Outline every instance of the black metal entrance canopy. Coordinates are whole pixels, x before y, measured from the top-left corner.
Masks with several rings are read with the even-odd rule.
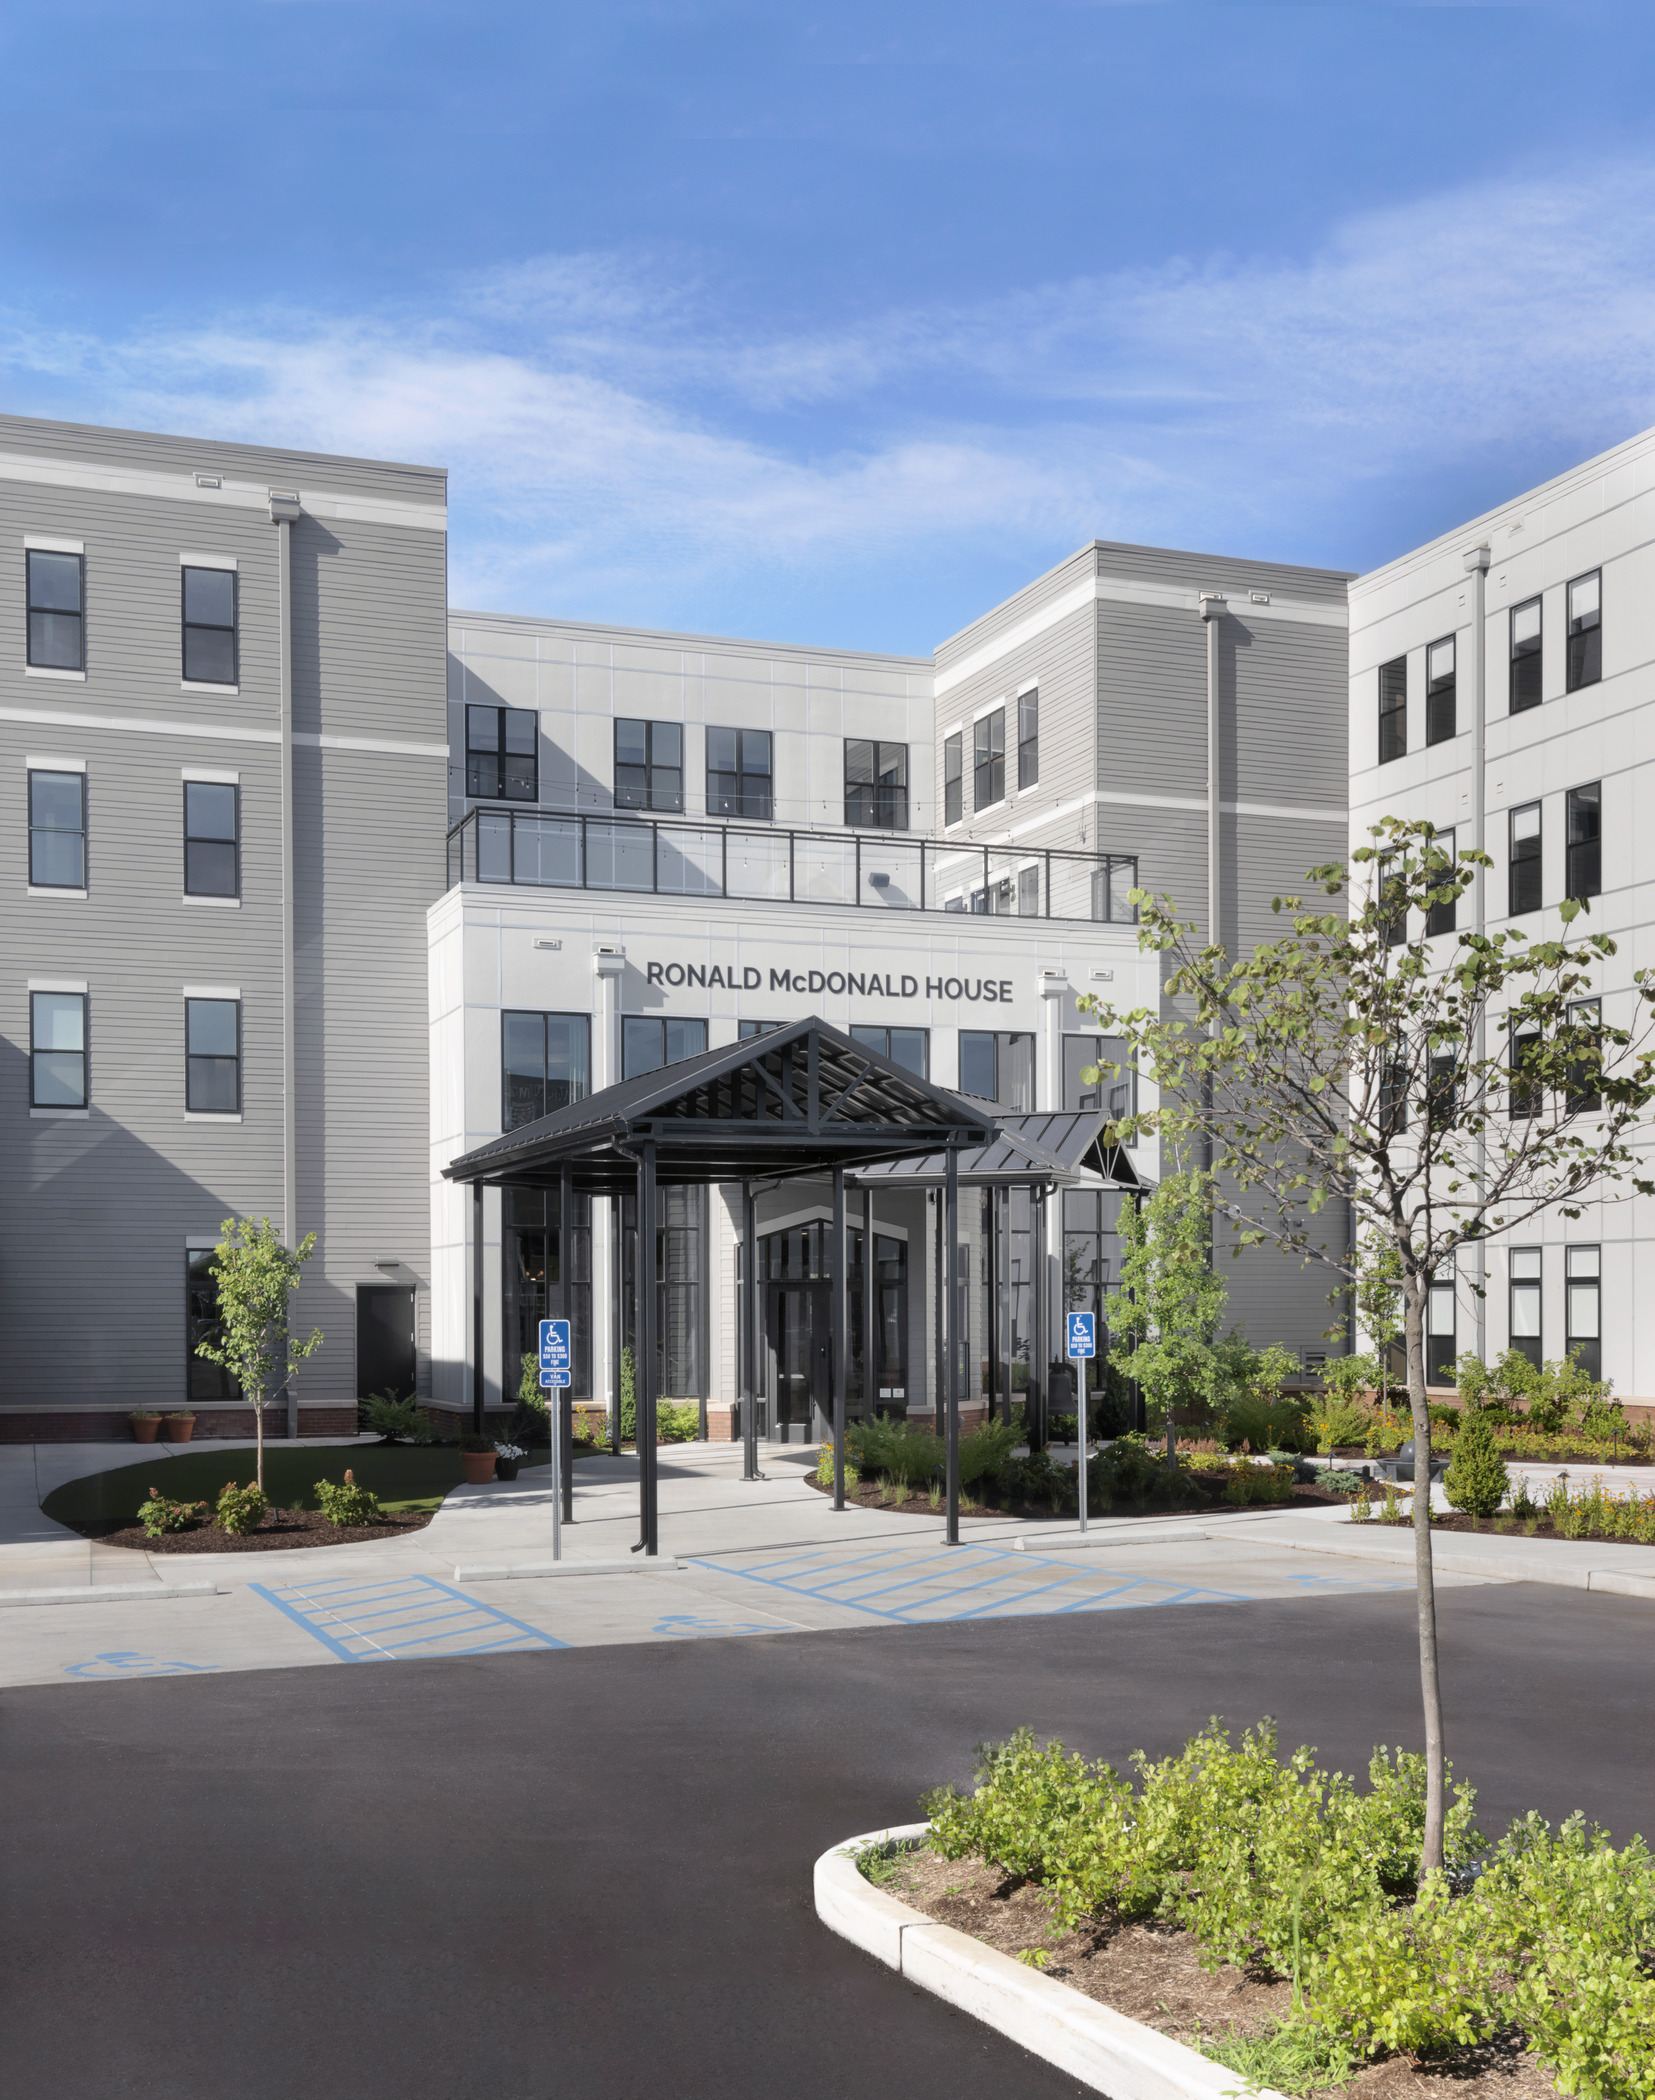
[[[957,1539],[958,1394],[952,1330],[956,1298],[958,1157],[962,1151],[990,1146],[997,1131],[992,1109],[934,1086],[814,1016],[609,1087],[462,1156],[443,1169],[445,1178],[472,1186],[474,1202],[473,1370],[475,1422],[482,1427],[482,1193],[485,1186],[559,1188],[565,1222],[573,1194],[616,1196],[635,1190],[638,1204],[636,1403],[642,1551],[658,1551],[655,1427],[656,1285],[655,1192],[659,1186],[741,1181],[744,1186],[745,1356],[743,1406],[747,1477],[756,1479],[757,1237],[753,1183],[829,1172],[834,1186],[835,1287],[833,1297],[835,1508],[843,1508],[847,1342],[845,1172],[901,1160],[936,1157],[942,1165],[947,1216],[946,1412],[950,1539]],[[568,1450],[568,1420],[557,1432]],[[567,1294],[568,1263],[560,1264]]]
[[[958,1156],[958,1179],[968,1187],[1096,1182],[1121,1193],[1142,1194],[1152,1186],[1139,1174],[1125,1147],[1111,1136],[1112,1118],[1100,1108],[1080,1111],[995,1114],[995,1135],[984,1145],[969,1148]],[[885,1161],[857,1171],[854,1180],[877,1187],[938,1187],[946,1177],[946,1163],[941,1152],[932,1155]]]

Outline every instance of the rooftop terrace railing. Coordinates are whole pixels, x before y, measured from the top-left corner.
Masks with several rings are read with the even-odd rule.
[[[958,912],[1125,924],[1137,921],[1129,893],[1137,884],[1136,858],[1040,848],[980,847],[878,831],[832,832],[720,823],[473,809],[447,835],[447,881],[635,894],[893,910]]]

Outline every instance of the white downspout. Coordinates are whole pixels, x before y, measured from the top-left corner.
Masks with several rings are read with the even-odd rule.
[[[278,532],[278,613],[281,857],[282,866],[281,905],[283,1164],[283,1244],[292,1250],[299,1238],[297,1175],[295,897],[296,873],[293,750],[291,532],[302,511],[296,492],[269,492],[269,515]],[[286,1432],[290,1441],[298,1437],[298,1401],[295,1380],[290,1375],[286,1391]]]
[[[1470,843],[1474,849],[1485,851],[1486,731],[1486,580],[1491,561],[1490,547],[1484,543],[1464,552],[1463,565],[1472,582],[1471,633],[1468,670],[1472,707],[1471,736]],[[1470,1249],[1473,1291],[1473,1342],[1476,1355],[1486,1362],[1487,1256],[1485,1244],[1478,1240]],[[1486,870],[1478,869],[1469,891],[1472,908],[1472,932],[1480,937],[1487,928]],[[1485,1015],[1480,1007],[1474,1023],[1473,1061],[1480,1066],[1486,1055]],[[1480,1189],[1486,1167],[1486,1145],[1480,1133],[1474,1150]]]

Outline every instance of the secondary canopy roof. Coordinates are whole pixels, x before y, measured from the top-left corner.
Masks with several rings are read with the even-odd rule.
[[[996,1132],[986,1144],[963,1151],[957,1161],[962,1186],[1097,1183],[1121,1191],[1142,1192],[1150,1186],[1137,1171],[1125,1148],[1107,1136],[1112,1120],[1103,1110],[1097,1109],[1065,1112],[996,1114]],[[934,1155],[893,1160],[860,1170],[857,1180],[877,1187],[940,1186],[945,1176],[946,1160],[940,1151]]]

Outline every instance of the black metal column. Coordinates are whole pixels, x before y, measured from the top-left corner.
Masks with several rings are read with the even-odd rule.
[[[611,1332],[609,1413],[611,1453],[618,1456],[622,1450],[621,1400],[623,1367],[624,1323],[623,1319],[624,1269],[623,1196],[618,1192],[607,1198],[610,1245],[610,1328]]]
[[[472,1382],[473,1430],[478,1436],[482,1434],[484,1398],[484,1339],[483,1316],[484,1281],[484,1207],[482,1182],[474,1182],[472,1214],[473,1234]]]
[[[656,1250],[656,1148],[653,1140],[643,1141],[637,1179],[638,1213],[636,1267],[638,1294],[636,1325],[637,1340],[635,1374],[636,1416],[636,1445],[639,1464],[640,1510],[640,1549],[651,1558],[658,1553],[656,1398],[657,1255]]]
[[[945,1285],[942,1220],[942,1193],[938,1191],[926,1191],[927,1218],[932,1228],[933,1284],[933,1372],[931,1397],[936,1433],[945,1436],[946,1396],[945,1363],[944,1292]]]
[[[882,1324],[876,1260],[872,1184],[864,1186],[863,1226],[863,1393],[864,1421],[871,1422],[875,1419],[880,1392],[880,1373],[882,1358]]]
[[[560,1169],[559,1246],[560,1315],[569,1323],[571,1385],[553,1391],[557,1405],[556,1432],[560,1439],[560,1463],[562,1516],[564,1523],[572,1523],[573,1445],[573,1419],[574,1309],[573,1265],[574,1232],[572,1210],[571,1167],[565,1162]]]
[[[1047,1270],[1047,1216],[1049,1189],[1031,1186],[1032,1355],[1029,1405],[1031,1426],[1030,1451],[1045,1450],[1049,1437],[1049,1280]]]
[[[833,1169],[832,1270],[830,1313],[830,1344],[832,1383],[832,1412],[834,1459],[834,1509],[841,1512],[845,1506],[844,1479],[848,1373],[848,1274],[845,1187],[845,1173],[842,1165]]]
[[[752,1482],[759,1478],[757,1459],[757,1429],[760,1283],[758,1273],[756,1202],[750,1181],[743,1184],[743,1269],[744,1293],[741,1311],[743,1372],[742,1417],[744,1452],[744,1479]]]
[[[959,1543],[959,1401],[958,1360],[960,1349],[958,1326],[958,1167],[956,1147],[950,1142],[946,1152],[946,1176],[943,1206],[945,1297],[944,1325],[946,1357],[943,1384],[946,1408],[946,1537],[949,1544]]]

